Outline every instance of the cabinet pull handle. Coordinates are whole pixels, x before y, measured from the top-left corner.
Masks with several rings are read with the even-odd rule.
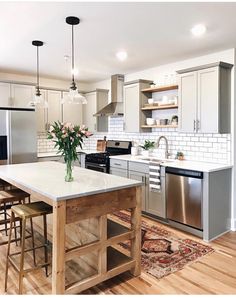
[[[145,178],[147,177],[143,176],[142,177],[142,181],[145,185],[146,183],[146,179]]]
[[[125,131],[125,122],[123,122],[123,131]]]
[[[118,163],[114,163],[114,165],[119,166],[120,166],[122,165]]]
[[[96,132],[97,127],[96,122],[94,125],[94,129]]]
[[[194,133],[196,130],[196,120],[194,120]]]
[[[200,130],[200,120],[197,120],[197,131]]]

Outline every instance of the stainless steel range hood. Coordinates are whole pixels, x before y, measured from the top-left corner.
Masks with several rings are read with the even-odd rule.
[[[122,116],[124,115],[123,110],[123,95],[124,79],[124,75],[118,74],[111,76],[111,103],[110,103],[104,107],[95,114],[92,116],[98,116],[96,117],[102,116],[106,116],[117,117]]]

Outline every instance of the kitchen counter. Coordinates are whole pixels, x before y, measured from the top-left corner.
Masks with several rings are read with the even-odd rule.
[[[232,168],[232,165],[228,164],[224,164],[210,163],[205,162],[191,161],[183,160],[183,161],[171,159],[167,160],[159,159],[162,160],[161,165],[167,167],[167,166],[172,167],[198,171],[207,172],[212,172]],[[146,157],[139,155],[141,156],[123,155],[120,155],[116,156],[111,156],[110,158],[112,159],[123,160],[142,163],[149,164],[150,161]],[[154,157],[150,157],[154,159],[156,158]]]
[[[69,183],[64,181],[65,171],[65,165],[61,163],[50,161],[52,162],[43,162],[8,165],[0,166],[0,178],[13,180],[18,183],[22,183],[26,187],[31,189],[55,201],[65,200],[96,194],[113,191],[119,189],[123,189],[128,187],[141,185],[142,183],[137,181],[121,177],[118,177],[107,174],[78,167],[74,167],[73,173],[74,181]]]
[[[90,170],[77,167],[73,170],[74,182],[64,182],[65,165],[57,162],[38,162],[24,164],[4,165],[0,166],[0,178],[31,194],[33,200],[40,200],[50,204],[53,208],[52,217],[50,230],[52,237],[52,294],[77,294],[108,279],[127,271],[136,276],[141,275],[141,182],[134,180],[114,176]],[[131,225],[130,229],[123,227],[108,217],[112,212],[131,209]],[[130,240],[130,255],[128,256],[117,250],[118,243]],[[70,281],[70,277],[66,276],[66,264],[69,260],[73,262],[73,276],[76,271],[79,276],[75,276],[75,280]],[[67,238],[71,236],[69,232],[66,236],[66,224],[71,229],[72,225],[78,238],[78,243]],[[83,225],[83,220],[86,220],[86,225]],[[94,275],[94,267],[97,271]],[[94,240],[95,234],[97,238]]]
[[[49,157],[58,157],[56,156],[60,157],[61,155],[62,154],[58,154],[57,151],[54,151],[50,152],[39,152],[37,155],[38,158]],[[83,150],[78,150],[77,152],[80,154],[88,154],[101,152],[102,151],[92,150],[85,149]]]

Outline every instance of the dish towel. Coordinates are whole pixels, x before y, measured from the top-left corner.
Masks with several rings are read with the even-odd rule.
[[[160,191],[161,187],[160,170],[160,164],[158,163],[151,163],[153,162],[149,163],[149,187],[150,191],[155,192],[156,190],[156,192]]]

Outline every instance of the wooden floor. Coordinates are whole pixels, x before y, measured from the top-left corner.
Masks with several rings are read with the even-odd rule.
[[[183,269],[159,280],[143,272],[140,277],[133,278],[128,272],[98,285],[82,293],[83,294],[236,294],[236,232],[230,232],[210,243],[216,252],[203,257],[197,261],[187,266]],[[24,294],[51,294],[51,277],[46,278],[43,270],[39,270],[29,274],[24,280]],[[0,246],[0,294],[4,294],[4,274],[5,266],[6,246]],[[10,266],[9,273],[9,279],[8,294],[17,294],[17,289],[18,281],[17,274]],[[199,238],[177,230],[174,233],[181,237],[188,237],[199,241]],[[145,218],[147,222],[155,224],[155,221]],[[174,231],[173,229],[165,226],[166,229]]]

